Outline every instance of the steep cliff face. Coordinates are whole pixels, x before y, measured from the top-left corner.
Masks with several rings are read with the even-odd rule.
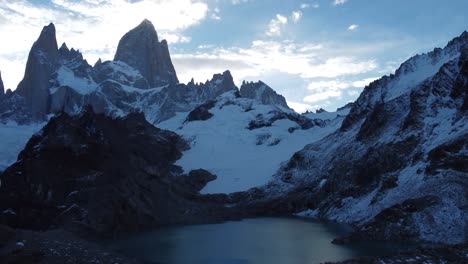
[[[114,61],[122,61],[138,70],[147,81],[150,87],[157,87],[172,84],[178,84],[178,79],[171,60],[167,43],[165,40],[159,42],[156,30],[151,22],[145,19],[141,24],[124,35],[120,41],[118,46]]]
[[[245,98],[253,99],[260,103],[264,104],[280,106],[289,109],[289,107],[286,102],[285,98],[281,95],[277,94],[273,89],[261,81],[256,82],[244,82],[240,88],[240,95]]]
[[[52,74],[56,71],[59,58],[59,53],[56,38],[56,33],[54,24],[50,23],[48,26],[44,27],[38,39],[34,44],[29,54],[25,72],[23,79],[19,84],[16,90],[17,94],[25,98],[26,104],[30,109],[34,118],[43,118],[48,113],[49,103],[49,97],[50,79],[52,78]]]
[[[0,74],[0,100],[4,98],[3,97],[5,96],[5,91],[3,81],[1,75],[1,71]]]
[[[188,148],[187,143],[175,133],[156,128],[147,122],[142,114],[131,114],[124,118],[114,119],[101,114],[95,114],[90,107],[83,112],[73,117],[63,114],[53,118],[40,132],[33,136],[19,156],[18,161],[1,175],[2,187],[0,194],[0,222],[21,228],[44,229],[56,226],[71,228],[83,228],[96,234],[107,235],[120,232],[137,231],[141,229],[164,224],[192,223],[222,219],[222,205],[214,202],[204,202],[198,191],[209,181],[217,177],[200,169],[182,176],[181,169],[173,163],[181,157],[181,151]]]
[[[213,79],[203,84],[196,84],[192,83],[172,85],[144,90],[136,87],[143,87],[147,85],[146,80],[135,70],[123,62],[105,62],[93,70],[94,78],[79,78],[70,68],[64,67],[58,72],[57,83],[51,90],[51,112],[56,113],[63,111],[71,115],[79,113],[85,105],[92,105],[95,111],[112,116],[122,116],[134,112],[143,112],[149,122],[156,123],[163,121],[175,116],[176,112],[183,112],[190,111],[199,105],[228,91],[237,90],[229,72],[214,75]]]
[[[354,236],[369,239],[417,239],[435,242],[454,243],[465,242],[467,237],[467,220],[466,212],[468,204],[466,196],[468,165],[466,94],[468,90],[467,53],[468,34],[465,32],[442,49],[437,49],[430,53],[416,56],[404,63],[393,75],[384,77],[366,87],[343,122],[340,130],[296,153],[276,174],[276,179],[260,191],[256,201],[267,201],[269,208],[356,224],[360,229]]]

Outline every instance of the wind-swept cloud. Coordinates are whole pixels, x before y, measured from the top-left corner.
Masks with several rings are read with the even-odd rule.
[[[295,23],[298,23],[302,16],[303,15],[301,11],[293,11],[291,16],[291,20]]]
[[[307,88],[310,91],[308,95],[304,98],[304,102],[309,103],[315,103],[332,98],[341,98],[345,92],[349,96],[356,96],[360,93],[360,89],[377,79],[375,76],[371,78],[366,78],[361,80],[353,81],[346,81],[338,79],[326,80],[314,81],[310,82]],[[355,89],[358,88],[359,90]]]
[[[334,0],[333,5],[336,5],[334,6],[339,5],[345,4],[348,0]]]
[[[215,72],[221,72],[227,69],[231,69],[238,84],[243,78],[255,77],[270,72],[279,72],[297,76],[304,79],[323,78],[335,78],[341,76],[350,76],[365,73],[374,70],[378,67],[377,63],[373,60],[361,60],[350,56],[334,55],[342,51],[321,44],[307,43],[297,43],[290,41],[271,41],[257,40],[252,42],[250,47],[244,48],[239,47],[223,48],[216,48],[209,51],[200,50],[200,52],[193,54],[174,54],[173,59],[181,81],[188,81],[194,76],[196,80],[203,81],[210,77]]]
[[[348,28],[348,30],[353,31],[357,30],[359,26],[360,25],[354,24],[350,25]]]
[[[342,92],[338,90],[325,90],[327,91],[319,92],[315,93],[305,97],[304,100],[305,102],[310,103],[315,103],[321,101],[326,100],[330,98],[340,97],[342,94]]]
[[[281,35],[282,27],[288,23],[288,18],[282,15],[278,14],[277,13],[276,18],[275,18],[271,20],[268,26],[268,28],[265,34],[268,36],[273,36],[271,37],[279,36]]]
[[[214,20],[221,20],[220,13],[220,9],[216,7],[213,11],[211,15],[211,18]]]

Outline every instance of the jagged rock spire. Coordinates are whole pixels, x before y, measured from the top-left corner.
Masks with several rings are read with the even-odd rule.
[[[114,61],[120,61],[124,62],[140,71],[141,75],[146,78],[150,86],[153,87],[169,84],[174,84],[178,83],[177,75],[171,60],[167,43],[165,40],[159,42],[156,30],[151,22],[145,19],[141,24],[124,35],[120,41],[117,50]]]
[[[99,58],[94,65],[94,67],[100,67],[98,66],[102,65],[102,61],[101,58]]]
[[[262,104],[280,106],[289,109],[289,107],[286,102],[285,98],[281,95],[277,94],[273,89],[261,81],[255,82],[257,83],[251,82],[243,82],[243,83],[240,89],[240,93],[241,97],[253,99],[257,101]]]
[[[38,39],[33,45],[28,57],[24,78],[19,84],[17,89],[17,93],[25,98],[27,106],[29,107],[35,118],[42,118],[47,114],[48,110],[49,89],[50,85],[49,81],[53,72],[55,72],[59,58],[59,52],[56,39],[56,32],[54,24],[50,23],[49,25],[44,27]]]
[[[0,98],[2,98],[4,96],[5,92],[4,86],[1,75],[1,70],[0,72]]]

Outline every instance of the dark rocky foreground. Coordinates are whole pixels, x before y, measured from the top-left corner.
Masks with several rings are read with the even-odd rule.
[[[0,259],[2,264],[21,264],[38,263],[59,264],[70,263],[68,264],[81,263],[125,263],[132,264],[141,262],[123,256],[109,250],[93,242],[78,237],[72,233],[61,229],[39,232],[24,230],[15,230],[6,226],[0,225]]]
[[[279,200],[275,203],[242,203],[257,195],[261,195],[261,190],[225,195],[200,195],[199,192],[207,182],[216,179],[215,175],[201,169],[192,171],[185,176],[174,163],[181,155],[181,151],[189,147],[187,143],[175,133],[158,129],[148,123],[142,114],[131,114],[126,117],[114,119],[102,114],[96,114],[90,107],[77,116],[60,115],[51,119],[41,132],[33,136],[19,156],[18,161],[1,175],[2,185],[0,191],[0,263],[140,263],[116,253],[102,245],[98,241],[132,232],[147,230],[161,225],[210,223],[260,215],[276,215],[287,214],[288,201]],[[466,257],[466,245],[449,247],[445,249],[425,249],[404,255],[392,257],[388,261],[423,258],[451,263],[463,262]],[[388,258],[363,258],[350,263],[377,263]]]
[[[17,162],[6,170],[1,176],[2,184],[0,195],[0,222],[15,228],[42,230],[61,228],[103,236],[109,236],[169,224],[187,224],[215,222],[230,218],[229,209],[215,196],[204,197],[198,193],[206,183],[217,177],[203,170],[193,171],[184,176],[174,163],[181,155],[181,151],[189,147],[186,142],[175,133],[158,129],[148,123],[141,114],[131,114],[124,118],[113,119],[102,114],[96,114],[89,108],[74,118],[64,113],[50,120],[41,132],[31,138],[26,147],[20,154]]]
[[[385,264],[402,263],[468,263],[468,244],[459,244],[461,245],[448,246],[429,248],[422,248],[412,251],[408,252],[404,252],[394,256],[384,257],[365,257],[339,262],[337,263],[344,264],[359,264],[363,263],[368,264],[387,263]]]

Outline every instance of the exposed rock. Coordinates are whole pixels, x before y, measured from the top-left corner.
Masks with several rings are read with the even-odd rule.
[[[52,78],[52,74],[56,71],[59,58],[59,53],[56,38],[55,26],[51,22],[48,26],[44,27],[38,39],[34,44],[29,54],[25,72],[23,79],[19,84],[16,92],[25,98],[26,106],[30,108],[33,118],[38,119],[43,119],[48,112],[49,102],[49,92],[50,84],[49,80]]]
[[[154,120],[155,123],[165,120],[174,116],[176,112],[186,112],[190,111],[204,103],[217,97],[227,92],[236,91],[237,89],[233,81],[233,78],[229,71],[226,71],[221,74],[214,74],[212,79],[203,84],[198,84],[190,83],[186,85],[184,84],[179,84],[175,86],[170,86],[162,89],[160,93],[156,95],[156,93],[154,98],[148,99],[159,104],[158,116],[150,117],[152,116],[147,116],[147,120]]]
[[[196,191],[197,192],[201,191],[206,185],[209,182],[214,180],[218,177],[217,176],[207,171],[202,169],[197,169],[199,170],[191,170],[187,176],[182,176],[178,178],[178,182],[182,183],[184,185],[188,186],[188,189],[192,189]]]
[[[4,98],[3,97],[5,96],[5,91],[3,81],[2,82],[1,71],[0,74],[0,100]]]
[[[279,120],[286,119],[290,120],[296,123],[302,129],[309,129],[315,126],[322,126],[326,123],[324,121],[316,119],[317,120],[313,120],[303,115],[295,113],[288,113],[280,111],[273,111],[264,116],[261,114],[256,116],[256,119],[250,122],[247,128],[250,130],[266,127],[272,126],[274,122]],[[296,128],[293,129],[288,132],[292,133]]]
[[[203,121],[207,120],[213,116],[214,115],[208,111],[213,108],[216,104],[216,100],[211,100],[197,107],[189,113],[187,117],[185,122],[198,121]]]
[[[13,121],[19,124],[27,124],[31,122],[32,113],[29,106],[28,106],[25,98],[15,93],[8,89],[0,106],[0,123],[8,123],[9,121]]]
[[[409,250],[392,256],[370,257],[362,257],[350,260],[339,262],[335,262],[333,263],[348,264],[377,264],[386,263],[390,264],[403,263],[466,263],[468,254],[468,246],[466,243],[452,246],[433,246],[423,247],[413,250]]]
[[[289,109],[289,107],[286,102],[285,98],[281,95],[277,94],[273,89],[261,81],[255,82],[246,82],[244,81],[240,89],[240,93],[241,97],[247,98],[254,99],[260,103],[265,104],[279,106]]]
[[[351,102],[349,103],[348,103],[342,107],[337,108],[337,112],[339,111],[343,111],[343,110],[352,108],[354,104],[355,103]]]
[[[179,182],[181,169],[173,164],[181,155],[181,151],[187,148],[187,143],[174,133],[156,128],[149,124],[141,114],[131,114],[124,118],[114,119],[98,114],[88,108],[76,118],[63,114],[51,119],[43,129],[29,141],[24,151],[20,153],[17,163],[10,167],[1,175],[2,185],[0,195],[0,212],[13,212],[0,215],[1,222],[17,228],[46,229],[56,226],[62,226],[74,230],[83,228],[96,234],[107,235],[120,232],[135,231],[164,224],[190,223],[216,221],[225,218],[224,207],[211,201],[202,202],[197,193],[205,183],[214,178],[211,174],[199,171],[192,172],[188,177],[188,181]]]
[[[96,67],[94,68],[101,66],[102,62],[101,58],[99,58],[96,62],[93,67]]]
[[[164,40],[159,42],[157,34],[155,29],[151,22],[145,19],[142,23],[123,36],[119,43],[114,61],[120,61],[124,62],[138,70],[141,74],[148,82],[151,87],[157,87],[169,84],[178,84],[178,79],[170,57],[167,42]]]
[[[3,264],[58,264],[67,263],[71,264],[88,263],[115,263],[136,264],[141,262],[121,255],[104,246],[97,243],[86,240],[69,232],[60,230],[54,230],[42,232],[38,232],[26,230],[14,230],[12,238],[0,248],[0,258]],[[4,226],[0,226],[0,232],[5,228]]]

